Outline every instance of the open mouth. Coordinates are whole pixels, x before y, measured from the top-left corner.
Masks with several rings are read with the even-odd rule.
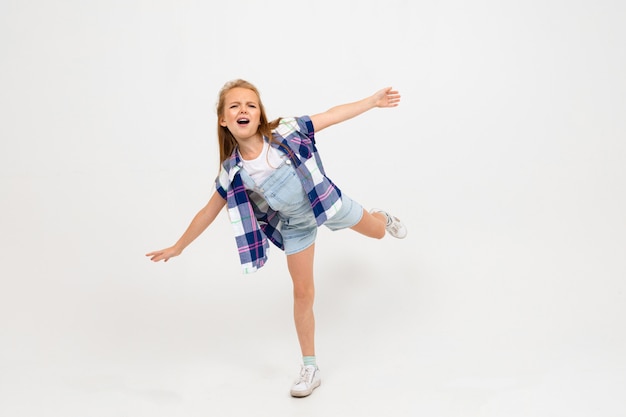
[[[250,123],[250,120],[247,118],[241,118],[236,120],[239,125],[246,125]]]

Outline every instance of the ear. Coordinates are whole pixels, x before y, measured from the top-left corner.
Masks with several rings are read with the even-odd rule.
[[[221,125],[219,126],[225,127],[227,126],[226,122],[223,118],[222,120],[220,120],[219,124]]]

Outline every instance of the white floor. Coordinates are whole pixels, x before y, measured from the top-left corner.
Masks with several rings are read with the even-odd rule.
[[[273,249],[268,266],[253,276],[240,275],[226,219],[222,217],[180,257],[165,264],[151,264],[142,254],[177,235],[188,220],[182,215],[156,226],[140,216],[141,208],[126,204],[134,192],[143,188],[145,196],[152,195],[148,178],[127,182],[75,175],[61,178],[19,178],[19,188],[3,182],[12,197],[7,208],[15,214],[20,206],[19,223],[3,217],[2,229],[13,241],[4,240],[1,302],[0,415],[9,417],[74,416],[348,416],[623,416],[626,412],[626,332],[624,324],[624,262],[612,252],[621,243],[570,241],[547,231],[536,241],[508,229],[508,237],[468,233],[428,221],[428,203],[414,213],[403,210],[411,235],[405,240],[368,240],[348,231],[334,234],[322,228],[317,243],[317,349],[324,383],[309,399],[292,399],[287,392],[301,361],[291,319],[290,285],[282,253]],[[63,198],[76,192],[85,197],[70,204]],[[39,190],[25,199],[24,190]],[[96,213],[101,225],[91,219]]]

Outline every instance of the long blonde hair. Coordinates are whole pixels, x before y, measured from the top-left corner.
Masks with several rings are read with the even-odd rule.
[[[261,101],[260,94],[257,88],[249,82],[242,79],[236,79],[226,83],[220,91],[217,106],[217,126],[218,140],[220,155],[220,165],[229,158],[238,144],[232,134],[227,127],[219,125],[223,117],[225,110],[225,96],[232,88],[245,88],[254,92],[257,96],[259,103],[260,113],[260,124],[258,130],[260,134],[266,137],[271,141],[275,141],[272,136],[272,130],[276,128],[280,122],[280,118],[273,121],[268,121],[265,109]]]

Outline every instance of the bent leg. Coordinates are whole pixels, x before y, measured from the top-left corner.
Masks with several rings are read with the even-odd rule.
[[[363,215],[360,221],[355,225],[350,228],[366,236],[378,239],[381,239],[385,236],[387,220],[384,214],[379,212],[374,213],[370,213],[363,208]]]
[[[288,267],[293,283],[294,305],[294,319],[299,342],[303,356],[315,356],[314,336],[315,330],[315,323],[313,310],[314,298],[315,294],[313,269],[314,251],[314,244],[302,251],[294,254],[287,255],[287,261]]]

